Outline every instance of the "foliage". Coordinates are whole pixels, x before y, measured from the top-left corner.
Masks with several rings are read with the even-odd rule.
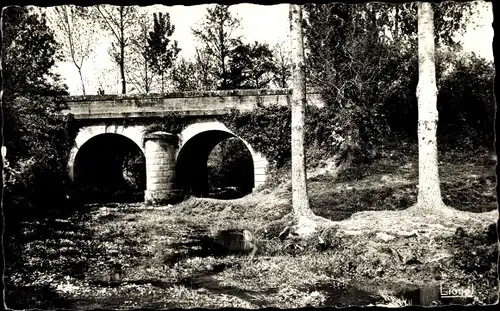
[[[233,32],[240,27],[240,22],[238,18],[233,17],[229,11],[229,6],[217,4],[213,7],[207,8],[207,13],[203,22],[199,25],[197,29],[192,29],[194,36],[199,40],[203,47],[199,52],[203,54],[206,59],[206,65],[210,66],[209,72],[216,84],[216,89],[230,89],[228,63],[231,51],[241,43],[240,37],[234,36]]]
[[[459,268],[469,273],[476,273],[482,275],[487,275],[491,276],[496,275],[495,267],[497,266],[498,254],[498,238],[496,226],[496,223],[491,223],[489,226],[480,232],[471,232],[469,233],[461,227],[457,228],[456,233],[448,239],[452,247],[454,264]]]
[[[202,49],[196,49],[195,67],[197,71],[197,75],[200,82],[201,90],[212,90],[217,89],[218,81],[217,77],[213,76],[212,71],[212,66],[209,55]]]
[[[197,78],[198,71],[197,68],[196,63],[189,61],[184,58],[180,58],[173,66],[171,72],[170,78],[173,84],[174,91],[196,91],[198,86],[200,82]]]
[[[10,165],[7,186],[9,191],[13,194],[25,196],[38,200],[52,192],[56,192],[62,188],[67,177],[66,163],[75,133],[69,124],[69,120],[61,119],[56,115],[61,108],[56,98],[49,98],[41,96],[32,96],[28,97],[16,97],[11,104],[12,110],[17,112],[11,116],[7,127],[15,127],[13,133],[16,137],[15,145],[9,144],[9,138],[6,139],[6,144],[9,151]]]
[[[311,50],[310,62],[321,60],[312,71],[319,70],[318,75],[310,78],[319,83],[327,106],[322,119],[330,121],[317,128],[323,135],[325,144],[333,153],[338,154],[338,161],[349,163],[354,160],[360,160],[368,156],[368,152],[378,145],[388,133],[382,107],[388,97],[396,91],[399,86],[398,81],[393,78],[402,74],[401,70],[405,67],[400,66],[403,57],[398,50],[387,45],[377,35],[378,29],[372,28],[374,33],[370,35],[360,34],[358,29],[350,25],[360,18],[355,7],[344,4],[332,4],[330,5],[313,5],[309,10],[309,22],[306,33]],[[334,17],[327,17],[332,15],[336,18],[326,33],[324,29],[327,20]],[[332,40],[343,42],[341,44]]]
[[[439,87],[438,100],[439,120],[438,135],[440,139],[450,147],[465,147],[464,144],[473,148],[484,147],[493,148],[494,142],[494,129],[495,107],[493,89],[494,69],[493,64],[471,53],[455,58],[451,61],[452,68],[448,74],[442,75],[438,81]]]
[[[138,17],[138,11],[137,7],[131,6],[122,6],[100,5],[96,5],[94,9],[93,15],[100,23],[102,27],[106,29],[111,33],[115,40],[113,41],[109,52],[113,59],[120,69],[122,89],[122,94],[126,93],[125,59],[125,48],[129,45],[129,41],[134,29],[135,23]]]
[[[434,26],[436,47],[439,48],[447,47],[452,48],[456,48],[460,45],[452,34],[464,34],[466,21],[477,11],[474,2],[442,2],[432,3],[432,7],[434,14]],[[417,2],[412,2],[390,7],[383,5],[384,11],[383,17],[377,18],[385,23],[395,35],[395,40],[402,44],[409,52],[417,46]],[[393,13],[395,18],[391,17]]]
[[[291,158],[291,135],[291,111],[289,106],[274,106],[260,107],[251,112],[241,112],[236,109],[232,110],[230,114],[224,117],[224,123],[239,136],[245,140],[257,151],[262,153],[272,166],[281,167]]]
[[[122,168],[123,172],[123,176],[125,181],[129,187],[135,191],[139,191],[144,190],[146,182],[145,177],[145,158],[142,152],[129,152],[124,156]]]
[[[290,54],[289,50],[285,48],[285,44],[286,43],[282,42],[275,45],[273,49],[274,70],[272,74],[273,74],[273,81],[275,85],[279,88],[288,88],[289,84],[289,80],[291,79],[291,65]]]
[[[233,137],[220,142],[214,149],[209,156],[209,163],[212,162],[208,177],[210,186],[216,188],[237,187],[246,190],[253,188],[253,184],[248,182],[253,179],[253,160],[247,147],[239,138]],[[211,161],[210,157],[214,159]]]
[[[187,119],[181,115],[175,112],[165,112],[164,116],[159,120],[150,121],[152,123],[143,130],[145,135],[153,132],[162,131],[174,134],[178,134],[190,123]]]
[[[61,43],[64,53],[65,59],[73,63],[78,70],[81,82],[83,95],[85,95],[85,85],[82,74],[82,69],[84,62],[90,55],[96,47],[95,41],[96,37],[96,28],[92,23],[90,13],[90,9],[86,7],[78,7],[71,5],[64,5],[62,6],[55,6],[53,9],[53,23],[63,35],[63,38]]]
[[[148,33],[150,29],[150,24],[151,20],[148,14],[144,13],[139,13],[136,22],[138,27],[137,31],[132,32],[129,45],[129,56],[127,60],[127,65],[126,70],[127,76],[127,80],[131,82],[137,91],[143,93],[149,93],[153,91],[156,85],[156,74],[152,69],[149,63],[150,61],[150,57],[148,53]]]
[[[54,38],[53,33],[47,25],[45,15],[38,15],[27,8],[9,7],[3,11],[3,23],[4,35],[2,45],[2,62],[4,82],[4,93],[2,98],[4,143],[8,150],[7,157],[9,164],[7,171],[6,197],[19,196],[27,197],[32,201],[57,199],[50,194],[56,192],[62,188],[66,179],[66,164],[74,132],[69,121],[59,118],[57,114],[63,107],[57,97],[46,97],[66,94],[65,87],[59,81],[59,76],[51,71],[57,56],[56,52],[58,45]],[[24,55],[20,59],[17,55]]]
[[[203,52],[203,50],[197,48],[194,59],[186,59],[182,57],[175,62],[170,73],[170,77],[174,91],[207,91],[217,89],[217,82],[211,74],[211,66],[207,54]]]
[[[261,152],[270,163],[272,168],[277,169],[282,168],[291,160],[291,111],[290,106],[285,106],[271,105],[269,106],[260,106],[249,112],[242,112],[236,109],[232,110],[231,113],[223,117],[223,122],[239,136],[249,143],[257,152]],[[324,148],[325,147],[329,141],[326,136],[327,130],[330,125],[329,114],[329,110],[320,108],[313,106],[307,106],[305,117],[305,143],[306,147],[314,146],[324,149],[323,156],[333,155],[328,148]]]
[[[231,52],[229,63],[229,88],[236,89],[266,88],[272,80],[271,72],[277,71],[277,69],[274,64],[273,54],[268,45],[256,42],[252,44],[243,44],[236,47]]]
[[[342,162],[370,160],[376,153],[378,147],[402,134],[416,138],[416,104],[415,91],[418,80],[418,65],[416,57],[416,4],[409,3],[399,6],[377,3],[370,3],[351,5],[339,3],[330,4],[310,4],[304,5],[308,15],[305,34],[308,53],[308,80],[311,84],[319,87],[327,105],[323,120],[330,120],[318,129],[326,139],[324,141],[332,153],[337,154],[337,159]],[[443,47],[456,47],[451,34],[464,28],[464,22],[472,8],[469,4],[457,3],[444,3],[435,5],[436,33],[436,40]]]
[[[10,7],[3,10],[2,65],[4,89],[3,88],[3,96],[6,107],[10,98],[19,94],[42,94],[51,95],[60,94],[65,91],[65,86],[61,82],[60,76],[51,71],[54,65],[56,60],[61,60],[61,55],[57,53],[59,45],[54,38],[54,33],[47,25],[47,21],[44,14],[38,15],[27,8],[15,7]],[[26,57],[19,57],[21,55]]]
[[[161,91],[164,92],[164,86],[165,82],[164,79],[166,71],[173,66],[173,62],[180,50],[177,45],[177,41],[170,39],[175,30],[175,26],[171,24],[169,13],[164,14],[160,12],[158,15],[154,12],[153,19],[154,24],[153,26],[153,30],[149,32],[147,49],[148,60],[150,65],[157,74],[161,76]]]

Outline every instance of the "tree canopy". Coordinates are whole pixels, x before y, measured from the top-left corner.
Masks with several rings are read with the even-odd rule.
[[[50,184],[46,182],[50,177],[57,181],[52,185],[60,184],[63,180],[65,157],[71,142],[67,125],[57,114],[62,107],[58,102],[54,100],[54,96],[67,94],[65,85],[62,84],[59,76],[52,71],[56,59],[60,57],[57,52],[58,46],[52,31],[47,25],[47,21],[44,14],[38,14],[26,7],[9,7],[3,11],[3,21],[2,64],[4,81],[2,103],[4,143],[8,150],[7,156],[12,174],[7,185],[11,187],[25,187],[32,193],[44,193],[43,189]],[[41,178],[44,182],[35,182]]]
[[[172,67],[175,60],[180,50],[177,45],[177,41],[170,39],[175,30],[175,26],[170,23],[170,16],[168,13],[164,14],[160,12],[159,14],[153,13],[153,30],[149,32],[147,40],[148,44],[146,49],[149,63],[152,68],[154,69],[155,73],[161,76],[161,89],[164,93],[165,77],[165,72]]]
[[[412,124],[413,128],[406,132],[416,136],[416,100],[414,92],[418,78],[416,47],[417,41],[417,8],[415,3],[395,5],[379,3],[347,4],[340,3],[308,4],[304,6],[308,16],[305,20],[308,69],[308,80],[310,84],[319,87],[328,106],[331,121],[318,130],[325,138],[325,143],[333,153],[338,154],[341,161],[369,158],[376,147],[388,140],[388,135],[394,135],[393,130]],[[463,30],[473,8],[467,3],[450,3],[433,4],[436,23],[435,40],[440,52],[459,49],[453,35]],[[397,124],[401,119],[405,124]]]
[[[274,63],[272,51],[267,44],[262,44],[258,42],[254,42],[253,44],[242,44],[232,50],[231,53],[229,63],[229,73],[228,84],[230,88],[266,88],[272,80],[272,73],[276,71],[277,69]]]
[[[216,83],[218,89],[230,89],[228,64],[229,58],[232,50],[241,44],[241,37],[233,33],[240,27],[240,23],[239,19],[233,16],[229,10],[229,6],[216,4],[213,8],[207,8],[207,13],[202,23],[196,28],[192,29],[194,36],[198,39],[202,46],[200,53],[206,54],[206,60],[210,68],[210,73],[213,79]]]

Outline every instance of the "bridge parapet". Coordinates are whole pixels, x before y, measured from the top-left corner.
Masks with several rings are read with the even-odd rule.
[[[67,96],[62,99],[68,104],[68,109],[64,110],[62,114],[71,114],[77,119],[105,119],[128,118],[161,117],[167,112],[175,112],[181,115],[206,116],[214,116],[227,114],[232,109],[238,109],[242,111],[254,110],[258,105],[289,105],[291,89],[253,89],[249,90],[232,90],[197,92],[175,92],[160,94],[101,95]],[[307,98],[310,105],[322,106],[323,102],[319,93],[316,89],[308,89]]]

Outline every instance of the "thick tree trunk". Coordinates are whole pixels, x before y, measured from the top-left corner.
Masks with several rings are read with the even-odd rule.
[[[304,121],[305,117],[304,113],[306,102],[305,67],[303,43],[302,22],[302,13],[301,6],[290,4],[290,25],[292,56],[292,71],[293,75],[291,105],[291,128],[292,176],[292,202],[294,215],[298,222],[299,231],[306,235],[314,232],[316,225],[313,219],[314,215],[309,205],[306,176],[304,141]]]
[[[418,201],[418,207],[428,209],[439,209],[444,207],[442,200],[440,188],[438,171],[437,132],[438,113],[437,108],[437,91],[435,71],[435,53],[434,34],[433,11],[430,3],[418,2],[418,46],[419,68],[419,79],[417,88],[418,108],[418,137],[419,159],[419,178]]]

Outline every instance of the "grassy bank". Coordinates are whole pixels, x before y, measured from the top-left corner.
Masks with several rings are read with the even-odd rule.
[[[497,300],[497,261],[498,251],[496,231],[489,226],[498,219],[494,165],[478,158],[472,163],[445,158],[440,166],[444,202],[458,210],[468,212],[445,218],[405,211],[417,201],[417,160],[398,156],[381,159],[375,164],[360,166],[345,173],[335,181],[326,169],[311,172],[309,183],[310,203],[315,213],[336,221],[337,225],[309,241],[280,240],[277,236],[291,219],[290,185],[286,183],[234,200],[220,200],[191,198],[174,206],[146,207],[141,204],[112,204],[88,206],[65,217],[48,217],[23,223],[16,241],[10,241],[11,256],[7,258],[7,305],[12,308],[97,308],[236,307],[245,308],[268,307],[290,308],[294,307],[332,305],[340,306],[378,304],[404,305],[418,302],[417,289],[445,283],[456,287],[474,285],[474,298],[443,302],[489,304]],[[245,228],[254,232],[262,248],[254,261],[250,262],[243,256],[215,257],[204,251],[199,243],[199,237],[216,229]],[[99,282],[100,277],[115,263],[126,264],[121,282],[113,284]]]

